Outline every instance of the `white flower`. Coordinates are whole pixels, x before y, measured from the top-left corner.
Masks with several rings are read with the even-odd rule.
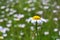
[[[20,32],[21,37],[23,35],[25,34],[22,32]]]
[[[38,24],[42,24],[43,22],[47,22],[49,20],[45,19],[44,19],[38,16],[33,16],[35,17],[30,17],[30,18],[25,20],[29,23],[30,22],[34,24],[37,22]]]
[[[10,30],[7,28],[3,28],[1,25],[0,27],[0,32],[5,33],[7,33],[5,32]]]
[[[47,5],[50,0],[42,0],[42,4],[44,5]]]
[[[22,14],[14,14],[14,19],[15,21],[19,21],[20,19],[24,17],[24,15]]]
[[[32,3],[32,1],[28,0],[30,1],[27,1],[28,4]]]
[[[57,10],[53,10],[53,13],[57,13],[58,11]]]
[[[8,20],[8,23],[12,23],[12,20]]]
[[[8,34],[3,34],[3,37],[6,37],[7,35]]]
[[[48,9],[50,7],[48,6],[44,6],[44,9]]]
[[[34,36],[32,36],[32,40],[34,39]]]
[[[56,40],[60,40],[60,39],[56,39]]]
[[[57,21],[58,21],[58,18],[55,18],[52,20]]]
[[[30,12],[31,10],[31,8],[28,8],[27,11]]]
[[[60,6],[56,6],[57,9],[60,9]]]
[[[57,32],[58,30],[58,28],[56,28],[55,27],[54,32]]]
[[[38,29],[38,30],[42,28],[40,26],[36,28]]]
[[[21,19],[17,18],[12,19],[15,21],[19,21]]]
[[[5,25],[8,27],[11,27],[11,24],[10,23]]]
[[[19,27],[24,28],[25,26],[25,24],[22,24],[18,25]]]
[[[31,10],[35,10],[35,7],[32,7]]]
[[[32,26],[29,28],[33,31],[34,31],[34,27]]]
[[[59,30],[59,34],[60,36],[60,32]]]
[[[3,22],[5,20],[1,19],[0,18],[0,22]]]
[[[25,11],[27,11],[28,8],[26,7],[22,9]]]
[[[6,8],[5,11],[8,12],[9,10],[9,8]]]
[[[16,17],[20,19],[24,17],[24,15],[22,14],[14,14],[14,17]]]
[[[48,35],[50,33],[48,32],[44,32],[44,35]]]
[[[5,9],[7,7],[5,6],[1,6],[1,9]]]
[[[13,0],[8,0],[11,2],[13,2]]]
[[[42,13],[43,15],[43,11],[38,11],[37,14],[41,15]]]

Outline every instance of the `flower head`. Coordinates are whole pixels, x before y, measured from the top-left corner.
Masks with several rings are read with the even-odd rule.
[[[38,24],[42,24],[43,22],[47,22],[48,20],[43,18],[39,16],[35,16],[31,17],[28,19],[25,20],[29,23],[30,22],[34,24],[37,22]]]

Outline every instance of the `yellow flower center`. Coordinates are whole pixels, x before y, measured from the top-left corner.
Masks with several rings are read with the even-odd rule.
[[[32,16],[33,20],[39,20],[40,18],[40,16],[33,16],[33,18]]]

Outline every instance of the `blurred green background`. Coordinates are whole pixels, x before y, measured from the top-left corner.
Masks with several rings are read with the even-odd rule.
[[[3,37],[5,38],[1,40],[56,40],[59,39],[60,40],[60,33],[59,35],[60,29],[60,0],[49,0],[47,4],[42,4],[45,3],[41,1],[43,0],[30,0],[31,1],[33,2],[29,2],[29,0],[5,0],[0,0],[0,21],[1,21],[1,19],[5,20],[3,22],[0,22],[0,27],[1,26],[3,26],[5,28],[9,28],[10,29],[7,33],[6,31],[7,36],[5,37]],[[36,35],[35,37],[34,32],[37,30],[32,31],[30,28],[32,27],[30,26],[33,26],[35,30],[35,25],[31,24],[33,23],[28,23],[27,24],[26,19],[35,15],[38,15],[44,18],[50,20],[46,23],[41,24],[43,25],[39,25],[37,26],[41,28],[38,30],[39,35],[38,38],[39,39],[36,39]],[[14,18],[14,14],[22,14],[25,16],[18,21],[15,21]],[[12,22],[10,27],[7,27],[6,24],[7,24],[10,19]],[[18,26],[20,24],[25,24],[25,26],[26,27],[22,28]],[[48,35],[44,35],[44,32],[49,32],[49,34]],[[55,27],[56,28],[59,30],[56,32],[54,32]],[[37,12],[39,12],[40,10],[40,14],[37,14]],[[1,31],[0,34],[1,35],[2,35]],[[46,1],[48,0],[44,0]],[[13,11],[15,12],[12,12]],[[55,19],[54,20],[54,18],[55,18]],[[21,36],[21,34],[22,34],[22,35]]]

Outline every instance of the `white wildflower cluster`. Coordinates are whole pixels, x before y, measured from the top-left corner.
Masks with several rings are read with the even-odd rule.
[[[48,5],[50,0],[41,0],[43,5]]]
[[[57,5],[57,2],[55,2],[54,3],[50,5],[49,1],[50,2],[50,0],[40,0],[43,5],[38,4],[39,2],[37,3],[38,5],[39,5],[39,7],[41,7],[41,9],[38,10],[37,12],[35,5],[36,6],[36,3],[35,2],[37,2],[37,0],[28,0],[26,2],[29,5],[29,7],[24,7],[24,8],[22,8],[22,12],[21,13],[18,13],[18,11],[12,7],[16,7],[14,5],[19,2],[19,0],[7,0],[7,4],[5,5],[0,6],[0,10],[2,11],[0,13],[2,14],[0,15],[0,25],[2,24],[5,25],[6,27],[0,26],[0,31],[2,33],[2,36],[0,36],[0,39],[4,39],[4,37],[6,37],[9,36],[7,33],[7,32],[9,32],[11,29],[10,28],[15,29],[11,27],[16,27],[16,28],[19,27],[19,28],[27,28],[25,23],[22,24],[20,24],[20,22],[19,22],[21,19],[25,19],[25,20],[27,23],[31,22],[32,24],[35,25],[36,23],[37,22],[38,25],[37,30],[40,31],[40,29],[42,29],[42,26],[39,25],[42,25],[43,23],[47,23],[48,24],[49,21],[49,18],[48,19],[45,19],[39,16],[32,17],[31,16],[29,18],[26,19],[24,17],[26,16],[24,16],[25,14],[23,11],[25,11],[25,12],[27,11],[28,13],[27,14],[30,14],[30,12],[35,11],[36,10],[36,12],[35,12],[36,14],[43,16],[45,13],[44,13],[46,9],[46,13],[47,13],[46,15],[48,14],[48,17],[50,16],[49,13],[47,13],[49,9],[49,12],[51,11],[51,14],[56,15],[57,14],[57,16],[60,10],[60,5]],[[56,33],[57,31],[59,36],[60,36],[60,32],[58,28],[54,28],[52,31]],[[32,32],[35,31],[35,27],[34,26],[30,26],[31,34]],[[49,31],[44,31],[43,34],[46,35],[46,36],[49,35],[50,33]],[[55,17],[52,20],[57,22],[59,20],[57,17]],[[24,35],[24,32],[21,32],[21,30],[19,30],[20,32],[19,33],[21,34],[19,36],[21,36]],[[34,35],[32,36],[32,40],[34,40],[35,37],[34,37]],[[14,36],[14,34],[13,33],[10,34],[10,36]],[[16,23],[19,23],[19,24],[12,24],[16,22]],[[56,40],[60,40],[60,38],[57,38]],[[3,2],[0,2],[1,5]],[[50,8],[52,8],[52,12]],[[10,5],[11,5],[11,8],[10,8]],[[17,5],[17,6],[20,6],[20,5]],[[37,33],[34,34],[37,35]],[[24,4],[23,2],[22,4]],[[22,7],[23,5],[21,5]],[[27,26],[29,26],[28,24]],[[12,32],[14,31],[12,30]],[[49,6],[52,6],[52,7]],[[53,17],[51,16],[51,17]],[[53,7],[53,8],[52,7]],[[38,9],[38,8],[37,8]],[[42,10],[41,10],[42,9]],[[23,13],[22,12],[23,12]],[[11,17],[12,17],[12,18]],[[10,18],[11,18],[11,19]],[[5,23],[6,22],[6,23]],[[12,25],[13,25],[13,26]]]
[[[7,0],[7,3],[18,3],[20,1],[18,0],[14,0],[16,1],[12,0]]]
[[[39,7],[45,10],[49,9],[51,7],[47,5],[42,6],[42,5]]]
[[[12,15],[17,12],[15,11],[17,10],[12,9],[8,9],[10,10],[9,14],[6,15],[8,16]]]
[[[25,11],[30,12],[35,10],[35,7],[29,8],[26,7],[22,9]]]
[[[25,26],[25,24],[20,24],[18,25],[20,28],[24,28]]]
[[[49,6],[44,6],[43,8],[45,9],[49,9]]]
[[[28,0],[27,2],[28,4],[36,2],[36,0]]]
[[[29,12],[36,10],[35,5],[34,7],[34,3],[37,1],[35,0],[30,0],[26,1],[26,4],[29,4],[29,7],[24,7],[23,10]]]
[[[43,11],[38,11],[36,14],[42,15],[43,13]]]
[[[7,36],[7,33],[5,33],[11,29],[7,28],[3,28],[1,25],[0,27],[0,32],[3,33],[1,37],[0,35],[0,39],[5,39],[3,38]]]
[[[18,21],[25,16],[22,14],[14,14],[13,17],[14,15],[14,20],[17,21]]]
[[[9,28],[3,28],[1,25],[0,28],[0,32],[5,33],[7,32],[5,31],[9,31]]]

